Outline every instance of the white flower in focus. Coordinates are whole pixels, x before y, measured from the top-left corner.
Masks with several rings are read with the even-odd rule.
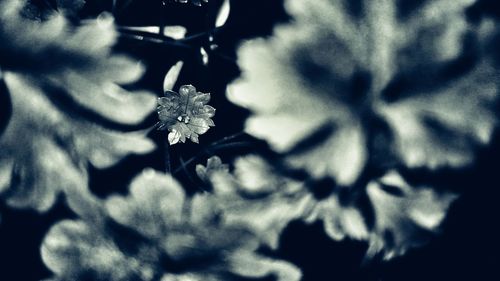
[[[206,93],[197,92],[195,87],[190,85],[185,85],[180,88],[179,93],[171,91],[165,91],[165,97],[158,98],[158,106],[157,110],[160,120],[157,125],[159,130],[166,129],[170,131],[168,138],[170,145],[178,143],[179,141],[184,143],[187,139],[191,139],[194,143],[199,143],[199,135],[206,133],[211,126],[216,126],[211,118],[215,115],[215,108],[207,104],[210,100],[210,94]]]

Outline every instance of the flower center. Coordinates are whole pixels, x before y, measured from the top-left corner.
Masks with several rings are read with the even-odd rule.
[[[178,115],[177,120],[180,122],[185,122],[183,123],[188,124],[190,120],[190,117],[184,114],[179,116]]]

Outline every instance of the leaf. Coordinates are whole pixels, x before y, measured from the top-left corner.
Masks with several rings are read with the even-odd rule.
[[[460,167],[471,163],[474,157],[474,144],[488,144],[491,139],[492,133],[497,123],[497,119],[489,107],[494,104],[498,94],[497,77],[496,70],[485,61],[464,77],[458,80],[452,85],[429,93],[429,96],[423,97],[419,96],[411,97],[381,109],[387,121],[397,136],[396,141],[397,148],[404,162],[410,167],[420,167],[424,164],[433,169],[445,166]]]
[[[342,185],[351,185],[357,180],[372,152],[383,149],[382,155],[395,155],[396,160],[410,167],[422,167],[434,169],[449,166],[458,167],[473,162],[475,146],[489,143],[496,119],[490,107],[498,96],[498,72],[482,48],[482,31],[466,22],[465,11],[475,0],[451,1],[447,0],[425,1],[408,10],[404,10],[393,0],[362,1],[357,11],[349,1],[338,0],[302,1],[285,1],[287,10],[295,18],[292,22],[275,27],[273,36],[267,39],[257,39],[243,44],[238,51],[239,62],[243,75],[229,87],[228,98],[233,102],[250,110],[252,114],[247,120],[245,130],[253,136],[266,140],[275,151],[282,153],[291,167],[306,169],[316,180],[329,175]],[[379,120],[389,128],[387,145],[374,147],[374,138],[384,132],[370,126],[374,120]],[[315,139],[313,144],[309,139],[326,127],[333,128],[331,132]],[[387,157],[375,164],[384,166],[383,161],[393,161]],[[471,120],[479,120],[476,127]],[[474,43],[477,49],[470,48]]]
[[[316,199],[313,211],[303,218],[307,222],[322,221],[327,235],[334,240],[340,241],[346,238],[365,241],[370,237],[370,231],[367,225],[365,215],[361,210],[356,202],[350,202],[349,204],[341,203],[338,193],[332,193],[327,198],[321,199]]]
[[[114,281],[131,280],[222,280],[233,280],[234,277],[251,276],[259,279],[272,272],[281,278],[277,280],[299,280],[300,273],[297,268],[285,262],[267,258],[255,253],[258,246],[252,234],[242,225],[229,224],[218,219],[218,211],[211,197],[203,195],[187,198],[182,188],[171,176],[150,170],[145,170],[142,174],[133,180],[130,186],[130,193],[126,196],[114,195],[105,201],[106,211],[101,212],[101,223],[91,220],[67,220],[58,223],[50,229],[42,244],[41,252],[44,263],[60,280],[80,280],[85,278]],[[242,262],[252,264],[253,273],[245,272]]]
[[[198,136],[208,131],[211,126],[216,126],[211,118],[215,115],[215,109],[207,104],[210,99],[210,94],[197,92],[195,87],[190,85],[185,85],[180,88],[179,93],[171,91],[165,92],[165,97],[158,98],[158,106],[157,110],[160,120],[157,125],[159,130],[168,129],[170,132],[168,136],[168,140],[171,145],[178,143],[179,141],[184,143],[187,139],[191,139],[194,143],[199,143]]]
[[[178,61],[177,63],[170,68],[165,76],[163,84],[163,90],[164,92],[168,91],[172,91],[172,90],[176,83],[181,70],[183,65],[183,61]]]
[[[0,188],[8,205],[20,208],[32,208],[38,211],[46,211],[53,205],[58,193],[87,190],[87,167],[89,163],[98,168],[110,167],[127,155],[133,153],[143,154],[154,150],[154,144],[144,136],[146,132],[120,132],[103,127],[100,122],[108,124],[136,125],[155,109],[154,95],[147,92],[129,92],[119,87],[116,83],[132,83],[142,75],[143,69],[138,63],[128,58],[111,54],[111,49],[117,37],[111,19],[103,18],[74,28],[59,14],[42,23],[23,19],[19,13],[22,1],[2,1],[0,9],[0,39],[4,42],[1,46],[0,64],[12,104],[12,115],[6,128],[0,137],[2,152],[0,156],[3,178]]]
[[[185,33],[186,35],[187,30],[185,27],[178,25],[166,25],[168,26],[163,26],[163,35],[177,40],[185,38]],[[160,32],[160,27],[158,26],[120,26],[120,30],[127,32],[135,32],[133,31],[145,32],[157,34],[161,33]]]
[[[230,1],[228,0],[224,0],[221,7],[220,8],[216,18],[215,27],[220,27],[224,25],[229,17],[230,13]]]
[[[372,203],[375,214],[375,224],[370,241],[370,247],[367,255],[372,256],[378,252],[382,251],[385,259],[387,259],[404,254],[409,248],[420,246],[426,242],[429,238],[429,234],[437,232],[447,213],[448,208],[458,195],[447,192],[438,193],[433,189],[426,187],[411,187],[396,171],[390,171],[378,180],[370,182],[367,187],[367,194]],[[383,186],[390,186],[397,190],[396,194],[387,192]]]
[[[200,47],[200,53],[202,60],[203,65],[207,66],[209,62],[209,56],[204,47]]]
[[[307,223],[319,221],[323,223],[326,234],[336,242],[347,238],[369,242],[367,257],[371,258],[381,252],[386,260],[403,254],[411,248],[421,246],[430,240],[433,234],[437,233],[451,203],[456,199],[458,195],[448,192],[439,192],[432,188],[423,186],[411,186],[395,171],[389,171],[382,177],[371,180],[365,188],[356,192],[336,187],[334,181],[316,182],[301,182],[281,175],[261,158],[253,155],[236,159],[234,174],[223,171],[213,173],[210,177],[214,190],[214,197],[226,221],[248,225],[258,236],[262,243],[274,249],[278,248],[280,235],[287,225],[294,220],[301,220]],[[319,194],[318,189],[320,184],[330,191]]]

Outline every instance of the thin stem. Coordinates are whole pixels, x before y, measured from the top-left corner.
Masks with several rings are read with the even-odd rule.
[[[219,32],[224,28],[222,27],[217,27],[204,32],[197,33],[178,40],[179,41],[185,43],[190,43],[195,42],[200,39],[204,39],[204,38]]]
[[[166,4],[165,0],[162,0],[161,3],[160,15],[159,28],[159,35],[164,35],[165,22],[164,17],[163,17],[165,13],[164,12],[166,8]]]
[[[117,2],[117,0],[113,0],[112,2],[112,6],[111,13],[114,15],[112,16],[116,16]]]
[[[156,44],[159,44],[175,48],[183,49],[190,52],[198,52],[199,49],[187,43],[194,43],[191,41],[185,41],[184,39],[176,40],[172,38],[159,34],[142,31],[128,29],[124,27],[118,27],[117,29],[122,37],[133,40]],[[236,64],[236,60],[234,58],[215,52],[211,52],[210,54],[212,58],[216,58],[231,64]],[[197,34],[192,36],[198,36]]]
[[[167,137],[165,143],[164,153],[165,169],[166,173],[170,173],[171,172],[171,168],[170,151],[170,145],[168,139],[168,131],[166,131],[167,133]]]
[[[223,143],[242,135],[246,133],[240,132],[235,134],[214,142],[205,149],[197,154],[181,164],[183,165],[172,172],[176,174],[196,160],[205,155],[210,156],[215,152],[226,148],[243,147],[252,145],[252,142],[247,141],[228,143]]]
[[[251,145],[254,143],[247,141],[243,141],[239,142],[234,142],[222,144],[212,147],[207,149],[210,155],[211,154],[216,151],[228,148],[242,147],[246,147]]]
[[[212,143],[211,142],[211,146],[215,146],[228,141],[244,135],[247,133],[243,132],[239,132],[232,135],[227,136],[223,138]]]
[[[182,169],[182,170],[187,177],[190,182],[194,185],[197,186],[198,189],[204,192],[208,191],[207,190],[197,184],[197,183],[193,178],[187,169],[187,165],[188,166],[182,157],[179,157],[179,161],[181,165]]]

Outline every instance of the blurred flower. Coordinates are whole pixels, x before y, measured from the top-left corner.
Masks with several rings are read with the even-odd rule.
[[[246,122],[246,131],[255,136],[267,140],[274,150],[285,154],[287,162],[293,167],[306,169],[315,179],[332,175],[342,186],[354,183],[374,152],[386,156],[374,164],[383,166],[387,162],[400,161],[409,167],[424,167],[433,169],[445,166],[458,167],[472,162],[475,146],[489,143],[496,119],[490,107],[498,95],[498,73],[489,59],[484,58],[479,40],[489,35],[484,30],[466,23],[465,11],[475,0],[444,0],[424,1],[409,8],[394,0],[359,1],[360,5],[341,0],[285,1],[287,10],[294,17],[293,22],[276,27],[272,38],[249,41],[239,49],[239,64],[242,69],[242,77],[229,88],[229,97],[234,103],[249,108],[253,114]]]
[[[171,145],[181,142],[185,142],[186,138],[191,139],[194,143],[199,143],[198,136],[208,131],[210,127],[215,125],[211,117],[215,116],[215,108],[207,104],[210,100],[210,94],[206,93],[197,92],[195,87],[189,85],[185,85],[180,88],[179,93],[168,91],[165,92],[165,97],[161,97],[157,100],[159,105],[157,109],[160,120],[157,125],[159,130],[165,129],[169,130],[168,140]]]
[[[111,48],[116,40],[116,34],[111,17],[105,16],[74,28],[61,14],[55,14],[49,19],[43,22],[27,20],[20,15],[20,9],[24,1],[5,0],[0,5],[0,57],[1,77],[5,82],[12,105],[12,114],[4,131],[0,136],[0,192],[10,206],[33,208],[39,211],[44,211],[51,207],[58,193],[63,190],[74,189],[87,189],[87,167],[89,163],[98,168],[110,167],[129,153],[148,153],[154,148],[154,144],[144,136],[143,132],[123,132],[105,128],[117,125],[137,125],[154,110],[155,96],[148,92],[129,92],[116,85],[132,83],[141,77],[144,69],[140,64],[126,57],[111,54]]]
[[[243,225],[229,224],[225,223],[211,198],[205,195],[196,195],[192,198],[186,198],[184,191],[171,176],[148,170],[131,182],[129,196],[113,196],[105,202],[105,209],[91,221],[77,220],[69,220],[61,222],[52,227],[45,239],[41,249],[43,261],[56,275],[59,280],[94,280],[119,281],[139,280],[143,281],[156,280],[235,280],[239,277],[261,278],[270,275],[276,275],[277,280],[299,280],[300,272],[293,266],[285,262],[271,259],[255,253],[258,243],[252,234]]]
[[[206,167],[200,164],[196,165],[195,169],[197,175],[201,180],[205,182],[209,182],[209,179],[212,174],[221,171],[229,172],[229,168],[227,164],[223,164],[221,160],[218,156],[213,156],[209,158],[208,158]]]
[[[370,181],[364,189],[357,192],[335,187],[333,182],[313,183],[305,183],[282,176],[261,158],[252,155],[236,159],[234,175],[221,171],[212,174],[210,178],[219,207],[223,210],[227,222],[247,224],[251,226],[265,244],[273,248],[278,248],[281,231],[293,220],[302,220],[306,222],[323,221],[326,233],[334,240],[340,240],[346,237],[358,240],[368,241],[369,247],[367,254],[370,258],[381,251],[386,259],[403,254],[409,249],[421,245],[428,240],[431,234],[439,230],[439,225],[444,220],[448,207],[457,196],[448,192],[439,192],[427,187],[411,187],[396,171],[389,171],[383,177]],[[370,223],[370,218],[374,218],[374,223]],[[362,201],[368,198],[368,202]]]
[[[301,218],[312,206],[312,195],[308,193],[301,182],[279,176],[265,160],[254,155],[238,158],[235,162],[235,169],[233,174],[223,170],[215,171],[208,176],[213,187],[216,200],[220,208],[224,209],[225,219],[230,222],[250,225],[263,242],[273,248],[278,248],[280,234],[290,221]]]

